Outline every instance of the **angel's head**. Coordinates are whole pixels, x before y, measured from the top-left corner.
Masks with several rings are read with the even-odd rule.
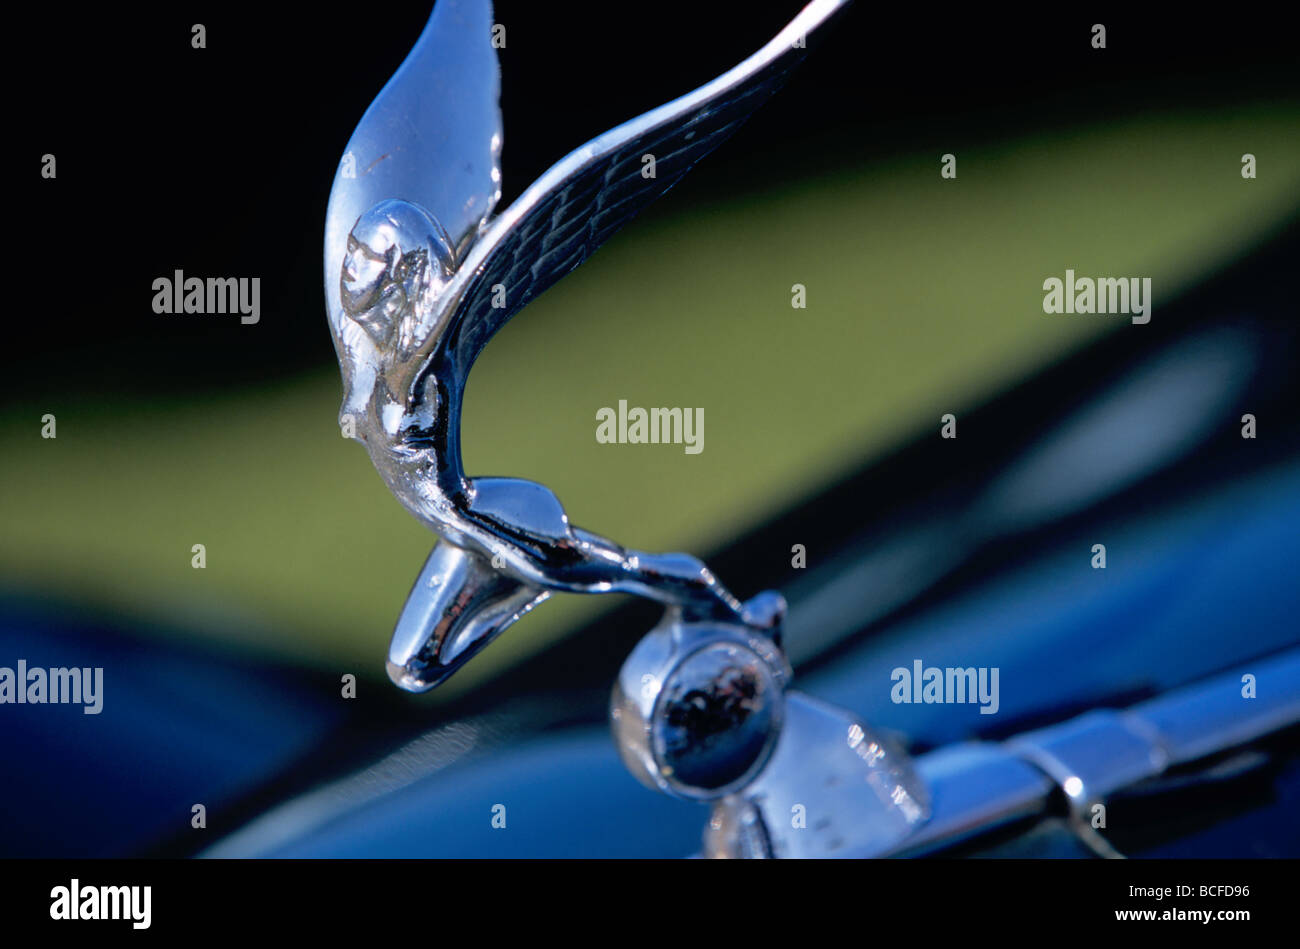
[[[341,300],[344,314],[365,330],[381,352],[390,353],[409,346],[420,328],[426,308],[455,270],[455,254],[446,232],[431,215],[418,206],[402,200],[384,200],[362,214],[350,232],[340,280]]]

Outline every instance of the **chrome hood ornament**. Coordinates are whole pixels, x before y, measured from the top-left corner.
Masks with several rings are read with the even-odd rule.
[[[759,52],[699,89],[602,134],[566,156],[496,217],[503,133],[489,0],[438,0],[427,26],[407,59],[366,112],[348,145],[330,197],[323,257],[328,316],[346,388],[339,422],[359,438],[396,499],[439,536],[397,622],[386,666],[396,685],[423,692],[444,681],[490,641],[553,593],[633,593],[665,604],[665,618],[632,653],[616,687],[611,714],[623,759],[638,778],[668,794],[721,801],[714,827],[736,825],[713,849],[738,854],[794,852],[789,846],[738,842],[755,831],[754,796],[780,803],[795,770],[820,781],[802,801],[852,805],[860,826],[867,809],[878,816],[867,836],[892,842],[926,815],[925,793],[904,759],[852,718],[785,691],[791,672],[779,645],[785,600],[770,591],[741,604],[694,556],[636,552],[570,524],[558,499],[543,485],[511,478],[465,476],[460,455],[460,412],[467,376],[478,354],[508,319],[581,262],[723,141],[776,90],[804,53],[807,36],[847,4],[847,0],[814,0]],[[655,156],[656,175],[643,175],[646,154]],[[836,827],[862,844],[862,829]]]
[[[491,216],[500,195],[502,131],[491,5],[487,0],[438,0],[427,26],[407,59],[366,112],[348,145],[330,196],[323,258],[328,315],[346,390],[339,421],[362,442],[396,499],[441,537],[401,613],[389,658],[389,672],[401,687],[421,692],[444,680],[495,636],[555,591],[582,593],[625,592],[653,598],[692,617],[762,625],[777,617],[748,611],[693,556],[634,552],[570,524],[558,499],[543,485],[510,478],[467,478],[462,466],[459,427],[465,380],[479,352],[513,314],[578,265],[629,219],[675,184],[700,158],[719,145],[773,92],[803,53],[805,36],[844,5],[845,0],[815,0],[761,50],[711,83],[587,142],[550,169],[501,215]],[[644,154],[656,155],[656,176],[642,175]]]

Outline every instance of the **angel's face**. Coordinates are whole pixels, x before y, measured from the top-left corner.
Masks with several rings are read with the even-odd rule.
[[[341,300],[345,315],[362,327],[382,352],[392,353],[404,321],[409,322],[422,302],[422,296],[435,292],[455,269],[454,255],[443,229],[423,210],[407,202],[390,200],[379,203],[360,217],[349,235],[340,282]]]
[[[387,346],[404,300],[404,292],[394,279],[393,248],[381,249],[359,241],[355,234],[349,234],[340,287],[343,306],[346,315],[363,327],[379,347]]]

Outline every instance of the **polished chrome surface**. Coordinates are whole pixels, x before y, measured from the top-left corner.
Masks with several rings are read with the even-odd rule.
[[[712,857],[826,858],[873,855],[901,846],[930,818],[930,792],[903,750],[851,714],[792,690],[786,697],[786,722],[769,765],[740,792],[716,802],[705,834],[704,855]]]
[[[1136,705],[1130,713],[1149,727],[1159,742],[1171,766],[1183,764],[1250,741],[1300,721],[1300,648],[1275,656],[1266,658],[1200,684],[1178,689]],[[1255,697],[1246,697],[1242,676],[1253,676]]]
[[[847,857],[915,856],[938,851],[1020,821],[1049,814],[1054,795],[1068,802],[1070,824],[1083,842],[1104,856],[1120,856],[1091,827],[1092,808],[1114,794],[1161,775],[1172,768],[1239,748],[1300,722],[1300,648],[1170,692],[1122,710],[1100,709],[999,742],[966,742],[937,749],[910,761],[900,755],[893,759],[894,769],[855,778],[850,768],[838,786],[824,780],[843,762],[824,758],[835,742],[817,742],[819,729],[836,735],[835,726],[818,726],[804,709],[818,709],[826,722],[848,722],[843,713],[792,692],[786,696],[786,731],[767,769],[741,791],[715,803],[702,852],[707,856],[740,857],[806,856]],[[885,806],[891,784],[924,809],[924,818],[909,819],[911,810]],[[805,826],[792,826],[792,807],[804,804]],[[1254,676],[1255,697],[1248,697],[1243,677]],[[874,782],[875,799],[863,787]]]
[[[1011,752],[1041,768],[1063,791],[1073,810],[1079,817],[1109,794],[1176,766],[1247,743],[1300,720],[1300,651],[1294,651],[1139,704],[1125,711],[1095,710],[1063,724],[1027,733],[1007,744]],[[1242,679],[1246,675],[1254,676],[1256,694],[1250,697]]]
[[[625,765],[645,785],[678,797],[703,800],[719,797],[746,785],[768,762],[784,724],[785,689],[792,672],[779,644],[779,627],[785,611],[785,601],[775,593],[760,594],[744,606],[750,624],[685,620],[678,608],[667,609],[663,621],[640,640],[625,662],[613,689],[610,717],[616,743]]]
[[[915,759],[916,772],[929,791],[931,803],[931,819],[896,848],[856,855],[875,856],[921,852],[928,848],[947,846],[1045,812],[1054,784],[1042,771],[1007,751],[1000,743],[964,742],[938,749]]]
[[[750,624],[684,620],[676,609],[667,610],[663,621],[639,642],[622,667],[612,695],[610,717],[616,743],[625,765],[643,784],[676,797],[714,801],[703,852],[710,857],[827,857],[888,850],[906,840],[929,816],[929,795],[905,753],[854,715],[787,688],[793,674],[777,634],[786,608],[782,597],[766,592],[744,604]]]
[[[1088,845],[1097,845],[1088,820],[1094,805],[1105,802],[1109,795],[1165,773],[1168,769],[1236,749],[1285,728],[1300,724],[1300,649],[1295,649],[1156,697],[1123,710],[1094,710],[1059,724],[1028,732],[1001,743],[968,743],[938,749],[916,759],[915,769],[931,794],[932,812],[929,822],[898,847],[857,855],[913,854],[950,845],[1019,819],[1047,812],[1050,794],[1059,793],[1068,803],[1073,826]],[[1248,698],[1242,676],[1254,676],[1256,695]]]
[[[492,11],[488,0],[439,0],[418,44],[364,116],[348,145],[333,187],[327,216],[324,261],[327,307],[346,390],[339,422],[365,444],[373,463],[398,501],[441,537],[401,614],[388,659],[389,674],[401,687],[418,692],[435,686],[550,592],[638,594],[677,609],[685,619],[748,623],[743,607],[700,561],[685,554],[641,554],[571,525],[559,500],[543,485],[510,478],[468,478],[462,469],[459,427],[465,380],[479,352],[513,314],[580,263],[634,215],[677,182],[699,159],[722,143],[776,88],[804,52],[806,37],[848,0],[814,0],[766,46],[732,70],[694,91],[597,137],[558,162],[497,218],[490,217],[500,193],[499,155],[502,145],[497,66],[490,42]],[[643,176],[642,155],[656,156],[656,177]]]

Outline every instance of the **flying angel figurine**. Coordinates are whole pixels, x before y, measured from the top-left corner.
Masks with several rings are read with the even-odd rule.
[[[848,1],[815,0],[762,49],[712,82],[592,139],[555,164],[499,216],[502,122],[490,0],[440,0],[412,52],[362,117],[340,164],[327,211],[324,270],[328,315],[346,389],[339,421],[361,441],[394,496],[439,536],[398,620],[387,663],[392,681],[411,691],[426,691],[446,679],[489,641],[555,591],[581,593],[627,592],[658,600],[687,620],[721,620],[776,634],[785,606],[778,594],[762,594],[742,605],[694,556],[636,552],[570,524],[559,500],[543,485],[519,479],[465,476],[460,456],[460,413],[466,378],[478,354],[509,318],[583,261],[634,215],[674,185],[698,160],[718,146],[777,89],[804,52],[807,37]],[[644,176],[644,155],[654,155],[655,176]]]

